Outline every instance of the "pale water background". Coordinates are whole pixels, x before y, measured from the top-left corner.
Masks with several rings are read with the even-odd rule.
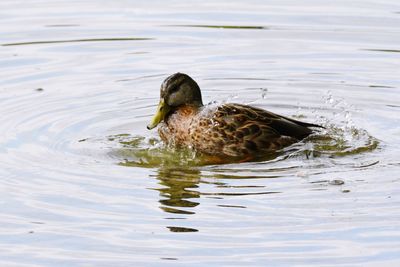
[[[1,0],[0,8],[0,266],[344,266],[400,266],[400,1],[395,1],[122,1]],[[325,125],[329,129],[314,140],[304,141],[274,160],[262,162],[208,166],[194,166],[189,155],[164,151],[157,140],[156,131],[147,131],[145,127],[157,106],[160,82],[167,76],[178,71],[188,73],[201,84],[205,103],[214,100],[247,103],[282,114]]]

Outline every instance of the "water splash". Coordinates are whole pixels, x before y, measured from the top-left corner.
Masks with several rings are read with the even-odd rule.
[[[343,98],[333,96],[332,92],[328,91],[324,98],[324,102],[329,108],[334,110],[331,117],[326,117],[320,116],[318,119],[325,128],[317,134],[312,135],[305,139],[304,151],[307,151],[308,155],[317,156],[341,157],[350,155],[354,155],[375,150],[379,145],[379,141],[368,133],[365,129],[358,128],[352,118],[352,112],[356,112],[356,108],[352,105],[348,104]]]
[[[334,110],[333,112],[333,116],[329,118],[325,118],[325,123],[331,125],[333,124],[343,128],[346,132],[356,128],[352,118],[352,113],[356,110],[354,106],[347,103],[344,98],[337,97],[333,95],[331,91],[327,91],[326,95],[323,98],[324,102],[329,108]]]
[[[266,99],[267,98],[268,88],[260,88],[261,94],[262,99]]]
[[[337,125],[331,124],[328,130],[324,130],[322,133],[310,136],[305,140],[307,144],[313,144],[304,150],[308,151],[312,156],[319,156],[340,157],[359,154],[366,152],[370,152],[378,148],[379,142],[377,139],[368,134],[368,132],[362,129],[342,127],[338,127]]]

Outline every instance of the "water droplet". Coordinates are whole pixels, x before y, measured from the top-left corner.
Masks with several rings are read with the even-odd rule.
[[[268,88],[260,88],[262,94],[261,95],[263,99],[266,99],[268,91]]]

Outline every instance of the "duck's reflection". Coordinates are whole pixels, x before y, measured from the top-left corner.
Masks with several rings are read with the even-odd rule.
[[[200,192],[196,190],[199,186],[200,178],[200,171],[194,166],[196,162],[193,158],[193,152],[189,151],[180,151],[180,153],[164,148],[156,148],[148,149],[151,144],[147,144],[142,137],[134,138],[128,135],[111,136],[112,140],[116,139],[123,147],[115,152],[118,156],[125,159],[117,164],[122,166],[133,167],[157,167],[158,169],[154,176],[158,181],[159,186],[152,189],[159,191],[160,195],[159,201],[161,210],[171,215],[165,219],[173,219],[178,220],[186,219],[188,215],[195,214],[194,208],[200,204],[196,199],[200,198]],[[197,229],[178,226],[166,226],[172,232],[194,232],[198,231]]]
[[[196,190],[199,186],[200,178],[200,171],[195,169],[171,168],[159,168],[156,177],[159,181],[161,188],[155,189],[160,192],[160,209],[167,213],[178,215],[178,216],[167,217],[166,219],[186,219],[186,215],[190,215],[195,214],[194,208],[200,204],[196,201],[194,201],[200,197],[200,192]],[[165,227],[172,232],[197,232],[198,229],[175,225]]]
[[[200,204],[194,200],[200,197],[200,192],[196,190],[200,181],[200,171],[195,169],[171,168],[160,168],[157,173],[157,178],[162,187],[157,189],[160,193],[161,198],[159,201],[161,205],[160,208],[166,212],[176,214],[194,214],[193,208]]]

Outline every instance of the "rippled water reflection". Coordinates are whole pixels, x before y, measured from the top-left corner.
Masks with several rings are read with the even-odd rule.
[[[0,114],[0,249],[0,266],[153,266],[182,264],[186,266],[294,266],[397,266],[400,262],[399,141],[400,13],[400,5],[395,1],[338,1],[330,3],[315,1],[242,1],[229,3],[221,1],[151,2],[118,0],[108,3],[86,0],[82,1],[1,1],[0,6]],[[224,101],[246,103],[306,121],[324,124],[326,129],[268,159],[256,162],[209,165],[190,151],[172,151],[161,144],[155,131],[147,131],[146,126],[157,104],[160,84],[166,76],[177,71],[186,72],[195,78],[202,88],[204,101]]]

